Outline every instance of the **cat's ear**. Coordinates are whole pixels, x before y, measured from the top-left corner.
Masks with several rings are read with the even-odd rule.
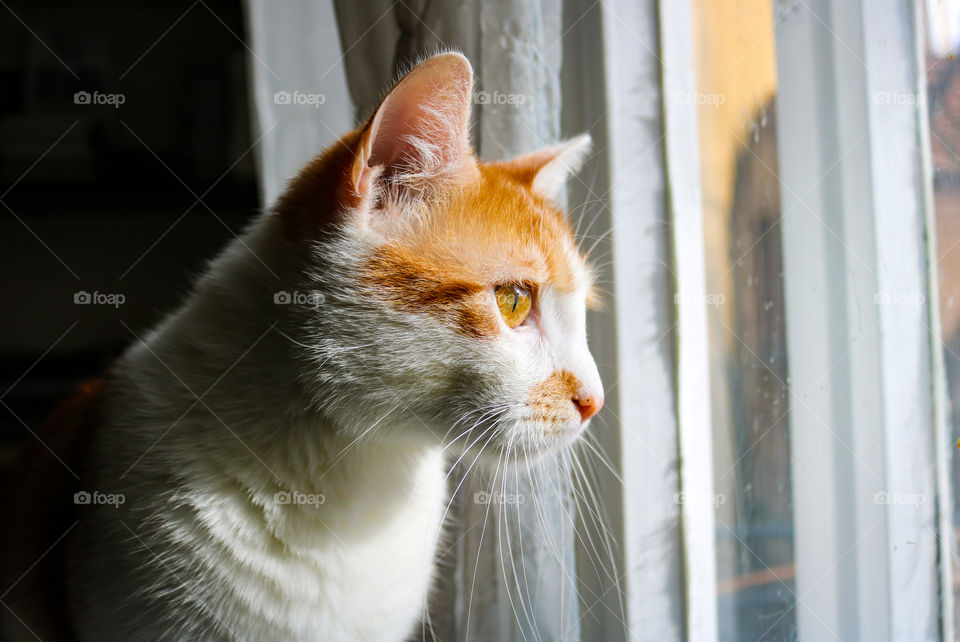
[[[555,200],[560,196],[569,177],[580,170],[592,147],[592,142],[589,134],[583,134],[541,150],[520,156],[500,164],[536,194],[548,199]]]
[[[350,175],[353,193],[363,202],[367,202],[380,184],[415,189],[440,180],[470,179],[478,173],[469,142],[469,128],[473,83],[472,69],[467,59],[459,53],[445,53],[430,58],[413,68],[385,97],[361,133]]]

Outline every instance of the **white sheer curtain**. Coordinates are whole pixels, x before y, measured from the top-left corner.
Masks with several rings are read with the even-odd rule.
[[[347,91],[341,50],[332,3],[299,1],[271,2],[251,0],[247,3],[248,28],[251,52],[248,65],[251,77],[255,140],[263,205],[270,206],[282,190],[285,183],[310,159],[353,126],[353,104]],[[294,91],[314,97],[299,104],[293,102]],[[291,97],[290,103],[283,100],[287,94]]]
[[[373,0],[363,3],[247,0],[252,40],[251,63],[266,206],[298,166],[371,111],[399,73],[421,57],[444,48],[457,48],[470,58],[476,74],[478,98],[474,107],[474,146],[481,158],[497,159],[531,151],[587,130],[593,135],[596,152],[569,190],[571,216],[601,269],[607,309],[589,318],[591,344],[605,382],[607,402],[573,471],[554,463],[498,483],[497,491],[526,498],[505,511],[474,501],[476,494],[490,489],[491,478],[462,464],[450,487],[458,493],[451,510],[454,517],[425,637],[443,640],[680,640],[684,633],[683,571],[677,493],[679,489],[674,381],[669,228],[666,224],[656,5],[655,1],[591,3],[586,0],[486,1]],[[324,93],[322,107],[289,109],[273,102],[277,90]],[[628,134],[611,141],[612,127]]]

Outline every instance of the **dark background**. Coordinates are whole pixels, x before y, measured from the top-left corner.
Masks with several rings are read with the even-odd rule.
[[[175,306],[202,267],[257,211],[259,206],[248,104],[245,33],[240,2],[16,2],[5,0],[0,6],[0,245],[3,310],[0,323],[0,471],[8,471],[20,450],[58,399],[68,396],[79,382],[98,376],[123,349]],[[126,298],[122,306],[74,303],[76,292],[120,294]],[[75,103],[76,92],[123,95],[121,106]]]

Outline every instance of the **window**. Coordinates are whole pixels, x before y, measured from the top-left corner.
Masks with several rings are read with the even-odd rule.
[[[925,6],[925,42],[923,63],[927,82],[927,99],[925,105],[914,94],[892,95],[889,100],[912,104],[927,111],[929,123],[929,141],[932,159],[935,227],[935,276],[939,286],[935,302],[939,308],[939,343],[945,371],[949,412],[947,416],[951,450],[949,480],[952,491],[952,500],[948,516],[951,531],[947,538],[951,557],[945,561],[953,578],[954,609],[960,602],[960,557],[957,552],[960,533],[960,463],[956,454],[960,444],[960,129],[960,58],[956,58],[960,42],[960,2],[927,2]],[[960,614],[955,612],[954,622]]]
[[[776,124],[776,63],[773,4],[766,0],[727,0],[694,3],[694,34],[697,90],[689,99],[697,105],[707,294],[703,303],[707,310],[712,413],[718,628],[720,640],[790,639],[795,630],[792,503],[784,298]]]
[[[696,489],[700,506],[684,508],[687,626],[699,640],[954,639],[953,584],[949,560],[956,559],[957,542],[938,535],[956,529],[952,455],[959,433],[947,440],[940,388],[944,355],[930,348],[932,320],[944,319],[944,340],[949,344],[952,279],[942,276],[939,301],[928,302],[928,266],[938,260],[929,245],[927,150],[932,147],[936,170],[937,232],[948,234],[947,190],[956,156],[938,162],[937,143],[925,140],[950,126],[950,101],[931,81],[929,133],[922,104],[925,99],[924,67],[919,59],[923,3],[851,3],[838,0],[756,1],[689,2],[688,11],[660,2],[665,37],[691,24],[688,48],[665,46],[663,59],[668,181],[674,193],[691,191],[690,174],[697,173],[696,194],[671,211],[677,252],[673,267],[680,272],[698,256],[686,251],[691,217],[702,221],[703,290],[697,297],[684,296],[684,278],[678,277],[678,323],[703,315],[708,339],[685,369],[683,355],[692,335],[682,332],[678,338],[682,493]],[[700,369],[709,373],[710,417],[684,415],[683,390]],[[946,21],[931,30],[940,38],[960,28],[954,3],[931,3]],[[705,461],[687,457],[683,447],[706,440],[711,449],[709,484],[704,484]],[[678,140],[691,128],[696,132],[696,151],[677,163]],[[700,569],[716,566],[710,591]]]

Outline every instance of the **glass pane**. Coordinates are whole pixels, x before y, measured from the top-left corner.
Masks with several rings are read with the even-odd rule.
[[[721,640],[790,640],[796,638],[792,508],[786,351],[775,108],[777,88],[773,4],[770,0],[699,0],[693,3],[698,92],[693,96],[673,97],[698,104],[708,300],[680,304],[707,304],[711,355],[711,382],[714,453],[719,628]]]
[[[927,29],[926,66],[928,89],[927,109],[929,114],[930,140],[934,173],[934,197],[937,243],[936,252],[939,283],[939,303],[942,332],[942,347],[951,409],[949,418],[954,442],[960,438],[960,55],[955,58],[960,44],[960,3],[955,0],[929,0],[925,3]],[[955,608],[960,606],[960,569],[958,565],[957,536],[960,531],[960,464],[954,457],[952,470],[954,542],[952,559]],[[890,99],[917,102],[913,96],[894,96]],[[960,609],[955,616],[960,622]]]

